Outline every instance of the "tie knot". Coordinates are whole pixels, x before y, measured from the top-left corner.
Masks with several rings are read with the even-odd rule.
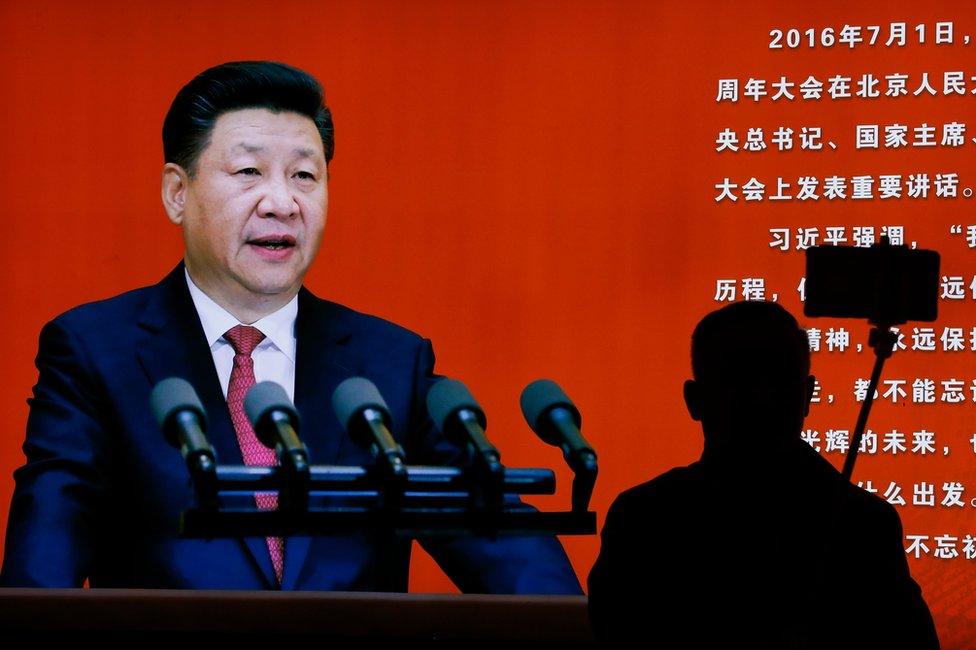
[[[234,349],[236,354],[250,357],[253,351],[265,337],[263,333],[255,327],[243,325],[237,325],[229,330],[224,334],[224,338],[231,344]]]

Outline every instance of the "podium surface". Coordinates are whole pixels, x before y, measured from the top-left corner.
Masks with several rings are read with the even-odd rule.
[[[0,589],[0,632],[22,638],[83,638],[92,636],[127,639],[145,638],[210,640],[272,638],[281,640],[302,639],[336,639],[475,640],[494,641],[517,640],[561,642],[587,644],[593,641],[583,596],[546,596],[307,592],[204,591],[105,589],[9,589]]]

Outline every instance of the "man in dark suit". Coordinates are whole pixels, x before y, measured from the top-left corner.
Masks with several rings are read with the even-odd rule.
[[[364,376],[375,382],[391,408],[396,436],[413,464],[455,463],[460,453],[432,429],[423,400],[435,378],[431,342],[395,325],[315,297],[301,285],[321,241],[327,206],[327,165],[333,155],[332,122],[317,81],[298,69],[268,61],[224,64],[203,72],[178,93],[164,123],[163,202],[170,220],[183,229],[185,261],[157,285],[68,311],[43,328],[37,360],[39,378],[32,398],[25,445],[26,464],[16,471],[1,582],[13,586],[80,586],[87,580],[96,587],[361,590],[406,589],[410,543],[385,546],[366,532],[310,537],[189,540],[178,536],[179,513],[195,502],[183,460],[164,440],[148,409],[149,392],[158,381],[174,376],[188,380],[199,393],[210,420],[208,434],[222,463],[263,464],[250,425],[240,418],[242,393],[256,381],[275,380],[291,395],[303,417],[303,436],[314,464],[368,464],[368,454],[351,443],[329,406],[332,392],[345,377]],[[579,584],[558,541],[551,537],[430,539],[422,542],[458,586],[467,592],[580,593]]]
[[[814,389],[807,337],[790,314],[774,303],[746,302],[730,305],[703,318],[692,336],[693,379],[685,382],[684,395],[691,418],[701,422],[705,441],[701,460],[686,467],[676,468],[621,494],[612,505],[603,528],[601,551],[589,577],[589,608],[595,632],[603,639],[640,639],[652,647],[849,648],[938,648],[932,618],[906,563],[900,520],[893,506],[849,483],[798,436]]]

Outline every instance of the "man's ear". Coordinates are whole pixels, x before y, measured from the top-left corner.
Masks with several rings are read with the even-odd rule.
[[[816,384],[816,379],[814,375],[809,375],[806,380],[804,407],[804,418],[808,416],[811,404],[812,397],[813,397]]]
[[[163,204],[169,219],[174,225],[181,225],[184,217],[184,210],[189,179],[185,170],[180,166],[174,163],[166,163],[163,168],[161,182],[161,195]]]
[[[686,406],[691,417],[695,421],[701,421],[702,416],[701,409],[701,389],[697,382],[691,379],[685,381],[683,388],[683,393]]]

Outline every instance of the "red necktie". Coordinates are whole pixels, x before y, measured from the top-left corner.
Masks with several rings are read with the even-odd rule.
[[[259,442],[244,410],[244,399],[247,392],[256,383],[254,371],[252,352],[266,336],[255,327],[237,325],[224,334],[224,338],[231,344],[235,351],[228,389],[227,402],[245,465],[273,466],[278,464],[275,452]],[[277,580],[281,584],[283,572],[284,540],[280,537],[266,537],[267,544]],[[254,496],[259,509],[276,509],[278,505],[277,493],[258,493]]]

